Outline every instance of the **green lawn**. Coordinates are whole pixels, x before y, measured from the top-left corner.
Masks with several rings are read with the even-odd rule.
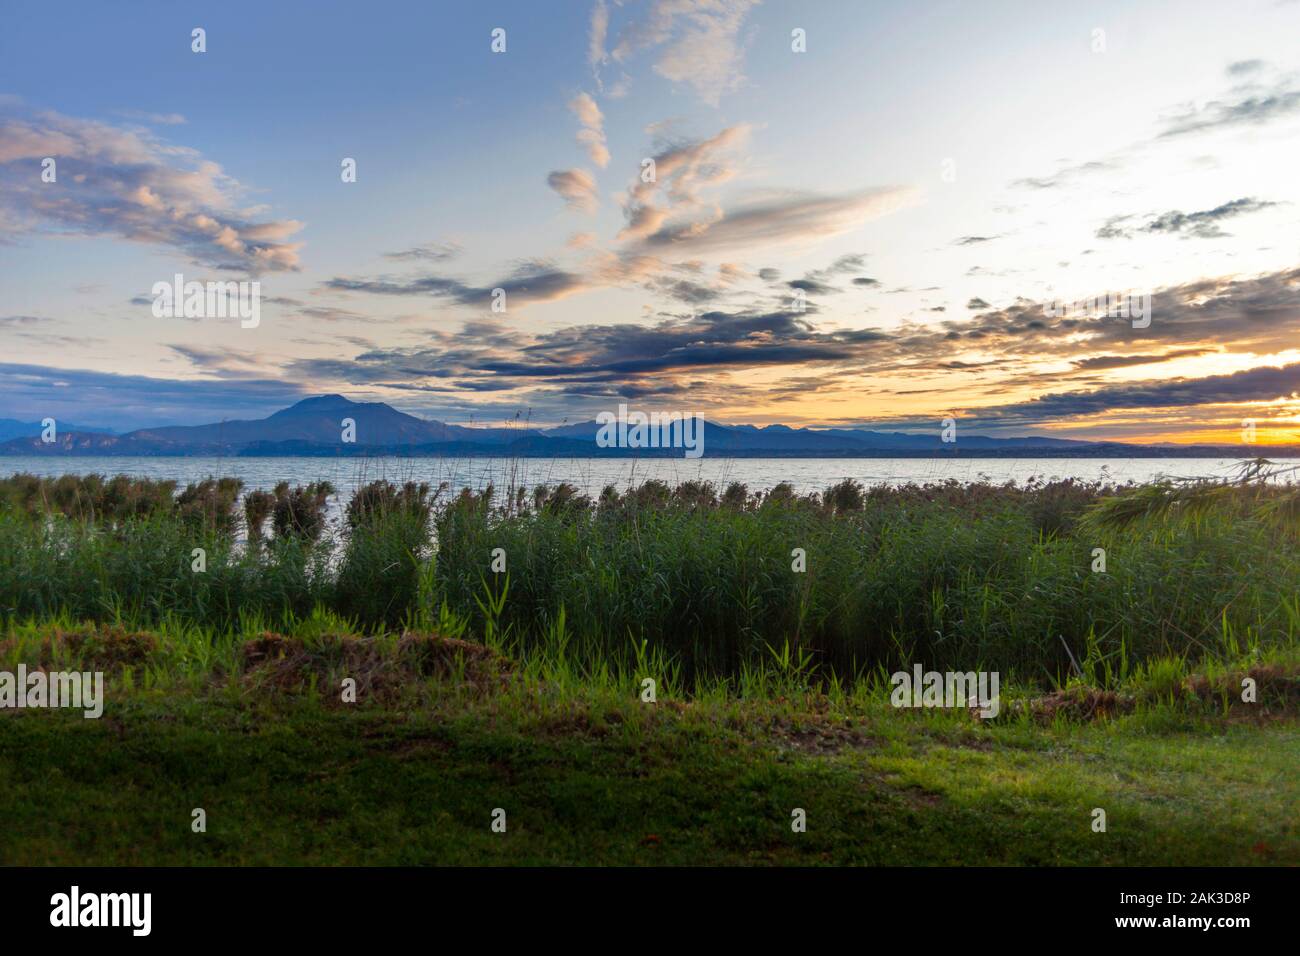
[[[847,864],[1205,865],[1300,864],[1300,726],[1293,718],[1243,721],[1159,707],[1105,722],[1040,726],[1018,717],[990,724],[950,711],[895,711],[879,700],[814,696],[751,704],[715,693],[692,703],[641,703],[634,693],[522,682],[491,693],[433,685],[419,701],[324,706],[314,695],[250,694],[233,686],[118,690],[99,721],[65,711],[0,712],[0,788],[4,829],[0,859],[5,864]],[[207,832],[191,832],[192,809],[206,810]],[[791,832],[791,811],[806,810],[807,832]],[[1106,810],[1107,833],[1092,832],[1092,810]],[[492,832],[493,809],[506,810],[506,833]]]

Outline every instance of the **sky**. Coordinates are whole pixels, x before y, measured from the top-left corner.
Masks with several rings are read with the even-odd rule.
[[[952,416],[970,433],[1148,441],[1240,441],[1247,421],[1258,443],[1300,442],[1300,2],[887,3],[640,0],[580,2],[46,3],[5,0],[0,26],[0,417],[116,429],[261,417],[307,396],[337,393],[460,424],[575,423],[625,405],[739,423],[925,430]],[[184,281],[258,281],[261,319],[254,328],[228,317],[157,317],[154,285]],[[1147,302],[1140,319],[1116,307]]]

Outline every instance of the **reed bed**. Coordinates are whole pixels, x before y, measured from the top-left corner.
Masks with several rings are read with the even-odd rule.
[[[920,663],[932,669],[997,670],[1021,680],[1056,686],[1072,677],[1111,687],[1154,661],[1200,663],[1251,660],[1296,647],[1300,621],[1300,552],[1296,539],[1296,491],[1259,466],[1230,481],[1118,487],[1071,481],[1006,485],[949,483],[870,488],[846,481],[817,495],[796,495],[788,485],[753,494],[742,485],[648,483],[587,498],[570,484],[497,494],[377,481],[358,489],[333,525],[324,519],[332,488],[320,484],[244,495],[234,479],[214,479],[186,487],[93,475],[43,479],[19,475],[0,481],[0,613],[7,627],[48,619],[198,628],[208,634],[234,633],[255,620],[279,626],[327,612],[362,634],[453,624],[458,633],[522,657],[559,650],[588,669],[621,666],[652,655],[690,677],[729,677],[769,664],[843,680]]]

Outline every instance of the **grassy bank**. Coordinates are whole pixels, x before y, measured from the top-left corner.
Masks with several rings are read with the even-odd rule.
[[[218,480],[184,489],[83,478],[0,482],[0,669],[102,671],[108,680],[101,720],[66,710],[0,710],[0,784],[6,797],[1,863],[428,863],[1165,864],[1300,864],[1300,617],[1294,491],[1254,476],[1248,482],[1112,488],[1072,483],[1010,487],[941,485],[866,491],[850,482],[815,496],[651,484],[588,501],[566,486],[506,497],[371,484],[326,521],[327,487],[282,488],[260,497]],[[985,721],[968,710],[891,707],[891,671],[928,667],[1002,674],[1000,714]],[[194,809],[206,811],[206,832],[192,830]],[[505,811],[506,832],[493,831],[494,810]]]
[[[1013,690],[998,719],[984,722],[964,710],[898,710],[888,704],[888,688],[865,681],[847,689],[816,689],[795,674],[767,668],[743,686],[721,683],[685,690],[661,683],[655,703],[643,701],[637,673],[593,675],[553,657],[514,662],[475,644],[428,636],[359,638],[307,627],[299,637],[247,633],[199,662],[182,635],[86,628],[24,629],[3,645],[4,663],[106,669],[111,677],[105,717],[93,721],[67,711],[10,711],[0,716],[0,785],[6,795],[6,832],[0,862],[11,864],[594,864],[1300,864],[1300,830],[1293,810],[1300,798],[1300,660],[1260,670],[1261,700],[1251,708],[1236,701],[1239,674],[1172,682],[1155,673],[1108,696],[1078,685],[1053,695]],[[358,702],[344,703],[340,688],[346,675],[358,680]],[[206,811],[206,833],[191,829],[195,807]],[[490,826],[498,807],[507,814],[504,834]],[[795,809],[806,811],[806,831],[791,829]],[[1106,832],[1092,830],[1097,808],[1106,812]]]

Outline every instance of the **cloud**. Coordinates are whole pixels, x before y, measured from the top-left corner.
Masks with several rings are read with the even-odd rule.
[[[835,294],[844,291],[831,281],[840,275],[860,270],[865,264],[866,256],[862,254],[846,254],[841,256],[825,268],[808,272],[802,279],[793,280],[786,283],[788,287],[816,294]],[[855,284],[870,284],[873,280],[861,283],[854,279]]]
[[[700,217],[663,225],[644,238],[647,248],[671,248],[692,254],[712,251],[797,246],[824,240],[847,233],[870,221],[891,213],[911,201],[916,192],[904,187],[885,187],[845,195],[823,196],[797,193],[769,194],[760,199],[710,218]]]
[[[960,246],[969,246],[993,241],[1002,237],[998,236],[965,236],[954,240],[953,245]]]
[[[623,203],[626,225],[619,235],[619,239],[643,239],[659,231],[671,215],[687,215],[701,209],[701,190],[722,184],[734,177],[737,165],[733,154],[748,142],[752,127],[748,124],[739,124],[725,129],[705,140],[683,141],[666,146],[651,157],[653,166],[642,172],[642,177],[652,170],[653,178],[641,178],[629,189]]]
[[[626,25],[609,57],[622,64],[639,51],[655,49],[658,53],[653,66],[655,72],[672,82],[688,85],[701,100],[716,107],[722,96],[739,89],[745,82],[743,71],[743,45],[739,34],[747,15],[758,0],[654,0],[646,16]]]
[[[134,110],[118,110],[117,115],[130,119],[136,120],[154,125],[184,125],[187,121],[183,115],[176,113],[156,113]]]
[[[1226,68],[1226,72],[1232,76],[1240,76],[1253,74],[1262,70],[1266,65],[1263,60],[1255,59],[1237,61],[1232,63]]]
[[[651,326],[629,324],[576,326],[539,334],[527,334],[492,323],[475,328],[468,324],[459,334],[445,336],[443,348],[390,349],[362,354],[346,367],[336,362],[328,367],[334,373],[344,372],[354,382],[375,382],[420,375],[469,381],[482,379],[561,387],[570,394],[609,393],[610,388],[637,388],[643,379],[696,370],[717,370],[851,359],[864,342],[887,338],[876,331],[817,332],[802,313],[780,310],[767,312],[708,312],[696,317],[667,319]],[[310,376],[328,370],[310,359],[296,365],[299,371]]]
[[[675,278],[667,276],[655,276],[648,281],[649,286],[657,292],[675,300],[693,305],[703,305],[722,298],[723,290],[687,279]]]
[[[0,102],[0,239],[35,233],[119,238],[169,248],[206,267],[256,274],[299,269],[299,244],[286,241],[302,227],[293,220],[260,221],[235,203],[243,188],[216,164],[192,150],[166,144],[139,128],[125,128],[53,113],[21,114]],[[45,157],[56,159],[57,181],[48,184],[38,175]]]
[[[1076,391],[1047,394],[1029,401],[974,410],[968,421],[973,428],[984,424],[1025,425],[1066,422],[1070,420],[1120,410],[1154,411],[1158,409],[1203,407],[1216,405],[1293,400],[1300,396],[1300,363],[1283,366],[1263,366],[1223,375],[1214,375],[1196,379],[1181,378],[1114,385],[1088,391]]]
[[[1134,217],[1127,215],[1112,217],[1097,231],[1096,236],[1101,239],[1132,238],[1135,231],[1166,234],[1181,233],[1186,237],[1209,239],[1223,237],[1228,235],[1219,228],[1218,223],[1226,219],[1262,210],[1278,205],[1274,202],[1245,197],[1230,201],[1212,209],[1185,214],[1179,211],[1170,211],[1151,217],[1145,224],[1134,229],[1123,226]]]
[[[1300,267],[1251,277],[1219,276],[1151,290],[1151,325],[1135,329],[1130,321],[1097,314],[1051,316],[1041,301],[1020,297],[1010,305],[912,333],[908,341],[922,362],[934,349],[952,350],[966,344],[983,352],[1041,361],[1056,356],[1074,361],[1092,354],[1105,354],[1139,345],[1150,348],[1220,347],[1227,342],[1235,352],[1261,354],[1292,349],[1300,332]],[[1103,303],[1107,295],[1103,289],[1096,296]]]
[[[315,392],[315,387],[275,379],[239,377],[226,382],[212,378],[179,380],[78,369],[52,368],[31,364],[0,363],[0,407],[22,420],[39,420],[47,415],[85,425],[122,431],[165,424],[196,424],[231,418],[260,418]]]
[[[325,287],[338,292],[352,292],[391,296],[428,296],[448,299],[459,304],[471,306],[488,306],[492,301],[495,288],[506,292],[508,307],[557,300],[591,288],[591,282],[581,276],[533,262],[491,286],[475,286],[453,278],[438,276],[407,278],[384,277],[372,279],[338,277],[324,283]]]
[[[436,262],[449,260],[459,255],[462,249],[458,243],[449,241],[439,241],[425,244],[396,252],[383,253],[384,258],[400,261],[427,261]]]
[[[593,164],[602,169],[608,165],[610,157],[603,128],[604,117],[597,104],[589,94],[582,92],[569,103],[569,108],[577,117],[582,127],[577,135],[577,140],[586,150]]]
[[[548,185],[563,198],[570,208],[585,213],[593,213],[598,205],[598,196],[595,180],[589,172],[580,168],[571,169],[551,172],[547,179]]]
[[[790,367],[828,389],[861,389],[860,376],[899,373],[909,380],[954,372],[977,376],[988,370],[1040,365],[1058,356],[1070,361],[1069,371],[1032,374],[1036,384],[1130,366],[1161,363],[1221,350],[1217,345],[1196,344],[1215,334],[1241,341],[1247,351],[1266,339],[1291,341],[1300,327],[1300,269],[1248,279],[1225,278],[1156,291],[1156,321],[1145,331],[1106,317],[1050,317],[1039,303],[1022,299],[1008,307],[932,325],[905,324],[897,328],[818,328],[809,314],[785,309],[712,310],[689,317],[670,317],[652,324],[607,324],[572,326],[536,334],[494,322],[467,323],[461,332],[436,334],[433,345],[367,351],[352,360],[303,360],[293,370],[312,379],[337,375],[360,385],[447,382],[450,388],[502,394],[527,391],[527,400],[555,404],[567,399],[690,392],[691,400],[707,407],[736,401],[747,380],[731,376],[758,369]],[[1095,398],[1033,405],[1035,412],[1088,415],[1087,406],[1104,404]],[[1211,380],[1206,388],[1184,384],[1185,394],[1217,400],[1225,392]],[[989,423],[1031,421],[1023,410],[998,412],[994,405]],[[701,291],[692,280],[678,278],[680,298],[687,302]],[[1137,340],[1157,345],[1142,352],[1120,354],[1117,350]],[[766,384],[753,393],[753,399],[771,401],[773,393]],[[1005,377],[983,387],[992,394],[1009,384]],[[1253,338],[1240,331],[1253,326],[1258,332]]]
[[[841,292],[839,288],[814,278],[805,277],[800,279],[787,282],[788,287],[814,294],[833,294]]]
[[[1212,101],[1199,108],[1192,108],[1166,121],[1164,130],[1159,134],[1160,138],[1176,137],[1244,126],[1257,126],[1300,114],[1300,92],[1280,85],[1272,91],[1246,96],[1231,102]]]
[[[1180,110],[1161,119],[1158,124],[1159,132],[1152,138],[1141,140],[1115,152],[1107,158],[1064,166],[1048,176],[1019,178],[1011,183],[1013,187],[1043,190],[1062,188],[1084,177],[1121,170],[1135,157],[1168,139],[1244,126],[1260,126],[1300,115],[1300,90],[1293,89],[1294,77],[1289,75],[1279,78],[1270,89],[1253,82],[1236,85],[1224,98]],[[1231,64],[1227,71],[1231,77],[1248,77],[1262,70],[1266,65],[1256,59]]]
[[[176,349],[209,374],[256,383],[265,392],[271,378],[309,383],[304,389],[316,392],[336,384],[448,396],[448,409],[530,407],[564,416],[578,403],[615,398],[685,396],[698,408],[734,407],[737,402],[771,402],[778,395],[861,394],[865,376],[876,382],[902,377],[909,393],[942,390],[947,375],[961,374],[964,394],[976,399],[962,421],[996,427],[1072,422],[1124,408],[1140,411],[1143,422],[1170,421],[1173,428],[1201,425],[1214,402],[1274,401],[1291,394],[1297,368],[1158,382],[1105,384],[1087,390],[1105,371],[1224,351],[1224,342],[1241,356],[1290,349],[1300,334],[1300,268],[1250,277],[1217,277],[1153,291],[1153,322],[1145,330],[1103,315],[1048,315],[1040,302],[1021,297],[1008,306],[926,324],[905,323],[889,329],[818,327],[815,313],[766,308],[710,309],[696,316],[667,316],[655,322],[588,324],[538,330],[486,317],[473,318],[454,331],[433,330],[417,345],[378,348],[364,342],[352,357],[291,359],[275,370],[264,366],[267,357],[187,343]],[[714,292],[704,281],[714,272],[707,264],[683,263],[669,275],[640,260],[612,259],[590,276],[571,275],[533,262],[511,279],[510,303],[558,297],[620,276],[650,282],[663,295],[708,307]],[[332,287],[394,295],[433,295],[486,306],[491,291],[439,276],[384,280],[335,280]],[[20,374],[7,384],[0,366],[0,402],[16,389],[27,399],[54,394],[56,382],[81,387],[83,373],[48,370]],[[1017,401],[978,407],[978,402],[1027,384],[1046,397],[1038,402]],[[781,385],[746,374],[759,369],[788,372]],[[219,388],[204,420],[216,419],[229,393]],[[1167,420],[1150,414],[1158,406],[1184,409]],[[70,403],[69,388],[62,387],[56,399]],[[491,404],[479,404],[475,396],[490,396]],[[101,423],[123,427],[115,418]]]
[[[975,310],[986,309],[990,307],[989,303],[981,298],[975,297],[969,300],[966,304],[966,308],[970,310]]]
[[[588,63],[599,81],[598,68],[608,59],[605,47],[609,23],[609,12],[604,0],[596,0],[591,17],[589,31],[588,56]]]
[[[1082,370],[1105,370],[1163,363],[1183,358],[1214,353],[1214,348],[1194,348],[1177,350],[1162,354],[1117,355],[1105,354],[1074,360],[1071,364],[1076,368]]]
[[[334,307],[315,306],[300,308],[296,313],[300,317],[316,321],[333,322],[358,322],[375,321],[367,316],[350,310]]]
[[[1023,178],[1013,181],[1011,185],[1015,187],[1045,190],[1059,188],[1075,181],[1082,177],[1095,174],[1114,171],[1122,168],[1119,162],[1111,160],[1091,161],[1063,167],[1049,176]]]

